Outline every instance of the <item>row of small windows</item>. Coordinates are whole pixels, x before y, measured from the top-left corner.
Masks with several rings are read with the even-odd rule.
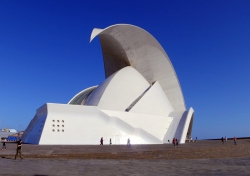
[[[62,123],[64,123],[64,120],[61,120]],[[55,120],[52,120],[52,122],[55,122]],[[60,122],[60,120],[57,120],[57,122]]]
[[[51,130],[54,132],[57,130],[53,129]],[[57,131],[58,132],[60,132],[59,128]],[[64,132],[63,128],[61,131]]]
[[[58,126],[56,127],[60,127],[61,126],[60,125],[56,125]],[[55,127],[54,123],[52,126]],[[64,127],[64,125],[61,125],[62,127]]]
[[[52,129],[53,132],[57,132],[55,131],[60,132],[60,129],[54,130],[56,129]],[[60,122],[60,120],[59,120],[52,120],[52,122],[57,122],[55,121]],[[60,127],[60,125],[56,125],[54,124],[51,126],[56,127],[54,126]],[[64,123],[64,120],[61,120],[62,123]],[[64,132],[64,129],[62,129],[61,132]],[[61,125],[61,127],[64,127],[64,125]]]

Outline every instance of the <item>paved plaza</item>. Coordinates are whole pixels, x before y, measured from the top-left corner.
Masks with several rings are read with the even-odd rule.
[[[217,176],[241,175],[250,176],[250,167],[249,165],[250,157],[243,157],[241,158],[213,159],[194,159],[160,160],[114,160],[110,159],[106,160],[90,159],[44,159],[30,158],[22,160],[6,159],[0,159],[0,169],[1,167],[0,175],[45,175],[108,175],[219,175]]]
[[[51,175],[49,176],[58,175],[216,175],[220,176],[227,175],[250,175],[250,153],[249,145],[250,147],[250,140],[239,140],[236,147],[230,140],[228,144],[223,144],[219,141],[200,141],[178,146],[178,148],[174,148],[170,145],[141,145],[129,147],[125,146],[45,146],[23,145],[23,156],[26,158],[22,160],[20,159],[14,160],[15,148],[16,144],[7,144],[7,151],[0,151],[0,175],[29,175],[33,176],[44,175],[42,176]],[[156,155],[163,155],[167,152],[172,154],[162,158],[160,157],[152,157],[152,152]],[[109,157],[120,153],[124,154],[116,159],[109,158]],[[94,154],[95,153],[102,157],[107,157],[104,159],[97,159]],[[225,150],[224,157],[218,154]],[[191,159],[192,156],[200,159]],[[215,152],[209,152],[208,149],[210,149]],[[228,153],[234,153],[237,155],[231,155]],[[172,155],[178,156],[173,159]],[[139,159],[132,159],[135,157],[139,157]],[[135,155],[135,153],[140,153],[140,155]],[[142,154],[145,158],[140,158]],[[124,155],[129,156],[131,157],[124,157]],[[86,156],[80,154],[88,154]],[[203,153],[209,153],[206,155]]]

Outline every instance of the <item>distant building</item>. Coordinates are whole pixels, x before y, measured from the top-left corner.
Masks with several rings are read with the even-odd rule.
[[[4,129],[0,129],[0,140],[3,138],[7,138],[7,137],[17,133],[17,130],[13,129],[10,129],[6,128]]]
[[[100,85],[87,88],[77,94],[70,100],[68,104],[54,104],[48,103],[39,108],[35,116],[31,121],[24,133],[22,138],[25,143],[38,144],[99,144],[100,138],[103,137],[104,144],[108,144],[111,137],[113,144],[126,144],[129,137],[132,144],[159,144],[166,143],[174,138],[178,139],[179,143],[183,143],[191,136],[194,114],[194,110],[191,108],[187,111],[182,92],[177,76],[169,58],[163,48],[153,36],[143,29],[132,25],[122,24],[118,24],[102,29],[93,29],[91,36],[91,41],[97,36],[99,37],[102,49],[106,78]]]

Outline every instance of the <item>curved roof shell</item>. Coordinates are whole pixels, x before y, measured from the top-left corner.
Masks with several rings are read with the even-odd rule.
[[[94,90],[88,98],[85,103],[85,105],[92,106],[98,106],[98,108],[106,110],[121,111],[125,111],[126,108],[147,89],[150,85],[145,79],[137,70],[132,67],[126,67],[109,76],[102,84],[101,84]]]
[[[186,110],[185,103],[180,84],[177,76],[170,60],[168,56],[162,47],[156,39],[149,33],[143,29],[136,26],[131,25],[127,24],[120,24],[116,25],[110,26],[104,29],[99,29],[95,28],[92,32],[90,42],[97,36],[99,36],[102,49],[105,71],[106,78],[108,77],[117,71],[127,66],[131,66],[137,70],[148,82],[149,84],[153,84],[154,82],[158,81],[163,90],[165,94],[168,98],[172,105],[175,111],[179,111]]]
[[[68,104],[77,105],[84,105],[85,102],[90,95],[97,87],[98,86],[93,86],[91,87],[90,87],[86,89],[83,90],[74,96],[68,103]]]

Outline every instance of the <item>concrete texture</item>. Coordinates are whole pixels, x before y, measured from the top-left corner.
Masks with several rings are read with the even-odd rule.
[[[127,66],[132,66],[151,84],[158,81],[169,100],[175,111],[185,111],[186,109],[184,99],[179,81],[172,64],[167,54],[162,47],[158,41],[149,33],[143,29],[139,27],[133,25],[127,24],[117,24],[108,27],[102,30],[98,29],[94,29],[91,35],[91,41],[97,36],[99,37],[102,49],[105,71],[106,78],[108,77],[117,71]]]

